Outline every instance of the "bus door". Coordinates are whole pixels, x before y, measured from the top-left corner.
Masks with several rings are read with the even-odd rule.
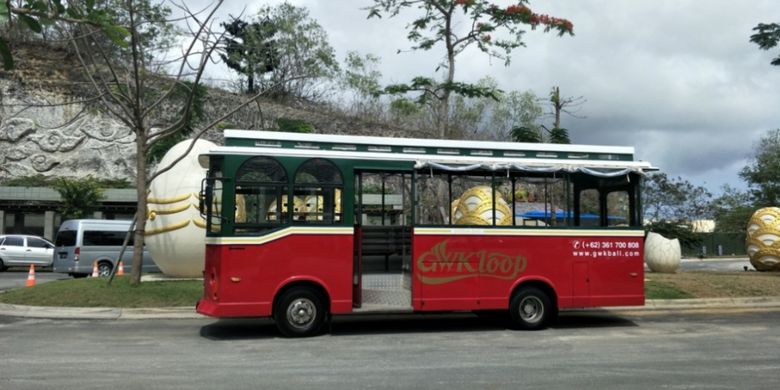
[[[407,309],[411,307],[411,235],[412,231],[411,218],[411,187],[412,179],[411,172],[387,171],[356,171],[355,234],[355,247],[353,273],[353,308],[368,308]]]

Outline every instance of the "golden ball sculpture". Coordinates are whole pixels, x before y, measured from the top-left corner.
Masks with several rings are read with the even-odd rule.
[[[756,270],[761,271],[780,271],[780,208],[774,207],[767,207],[755,211],[748,223],[746,243],[746,247],[751,263]]]
[[[492,190],[490,186],[475,186],[465,191],[459,198],[452,202],[451,208],[453,223],[459,225],[491,225],[493,216],[493,205]],[[507,226],[512,224],[512,212],[510,207],[498,191],[495,198],[496,202],[495,213],[496,221],[496,225]]]

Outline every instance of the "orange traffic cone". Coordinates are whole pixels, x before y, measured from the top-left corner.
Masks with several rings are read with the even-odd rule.
[[[120,261],[118,265],[117,276],[124,276],[125,273],[123,265],[123,261]]]
[[[35,269],[34,264],[31,264],[30,267],[25,285],[25,287],[28,287],[35,286],[36,282],[35,275]]]
[[[92,272],[91,277],[98,277],[99,275],[97,261],[93,262],[93,268]]]

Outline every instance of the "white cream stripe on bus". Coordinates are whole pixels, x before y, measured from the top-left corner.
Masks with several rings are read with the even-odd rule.
[[[239,244],[258,245],[263,244],[289,236],[294,235],[354,235],[354,228],[330,227],[290,227],[279,231],[262,236],[256,237],[251,236],[241,237],[206,237],[206,245],[232,245]]]

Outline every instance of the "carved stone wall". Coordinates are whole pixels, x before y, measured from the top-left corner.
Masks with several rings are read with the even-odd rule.
[[[135,135],[119,122],[96,111],[84,112],[85,106],[80,103],[70,103],[77,100],[62,93],[22,89],[17,81],[2,79],[0,83],[0,178],[26,176],[38,174],[67,177],[76,177],[90,175],[106,178],[128,178],[134,175]]]

